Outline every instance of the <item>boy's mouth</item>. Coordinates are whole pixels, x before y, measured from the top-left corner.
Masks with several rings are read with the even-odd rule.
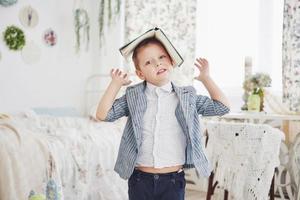
[[[159,75],[165,72],[166,71],[168,70],[164,69],[160,69],[157,73],[157,75]]]

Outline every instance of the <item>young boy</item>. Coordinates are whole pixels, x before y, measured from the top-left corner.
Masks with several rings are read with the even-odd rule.
[[[211,99],[205,96],[197,95],[194,87],[177,87],[170,80],[174,62],[162,42],[154,37],[143,40],[137,45],[133,52],[132,58],[135,65],[137,75],[143,82],[127,88],[125,95],[115,100],[116,95],[122,86],[126,86],[131,83],[127,74],[118,69],[111,71],[112,80],[98,106],[96,115],[97,119],[110,122],[124,116],[128,117],[124,132],[121,141],[118,156],[114,170],[123,178],[128,179],[128,186],[129,200],[184,200],[185,188],[185,181],[183,168],[196,168],[197,172],[204,176],[210,176],[211,169],[202,148],[200,128],[198,115],[208,116],[217,115],[222,115],[229,112],[228,100],[211,78],[209,74],[209,65],[206,59],[200,58],[196,59],[195,65],[200,73],[196,79],[202,82],[210,94]]]

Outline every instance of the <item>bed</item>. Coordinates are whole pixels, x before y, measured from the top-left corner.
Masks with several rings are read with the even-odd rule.
[[[113,170],[124,125],[126,119],[121,119],[113,123],[102,122],[98,122],[89,117],[69,116],[62,112],[58,116],[56,108],[55,115],[51,115],[46,109],[36,109],[12,115],[0,115],[0,200],[41,200],[45,199],[50,200],[68,199],[73,200],[127,200],[127,182],[119,177],[119,175]],[[89,99],[91,94],[95,97],[95,90],[92,94],[88,88],[86,91],[86,99]],[[90,83],[90,78],[87,83],[87,87]],[[99,89],[97,97],[99,101]],[[96,78],[101,78],[101,76],[96,76]]]

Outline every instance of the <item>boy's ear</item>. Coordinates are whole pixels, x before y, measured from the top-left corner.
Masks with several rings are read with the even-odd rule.
[[[137,76],[141,79],[144,80],[145,80],[145,78],[142,71],[138,69],[135,70],[137,71],[135,71]]]

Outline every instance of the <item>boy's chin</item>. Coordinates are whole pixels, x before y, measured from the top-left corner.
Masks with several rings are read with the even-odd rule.
[[[165,84],[171,81],[170,77],[168,76],[169,77],[164,77],[157,80],[158,83],[161,84]]]

